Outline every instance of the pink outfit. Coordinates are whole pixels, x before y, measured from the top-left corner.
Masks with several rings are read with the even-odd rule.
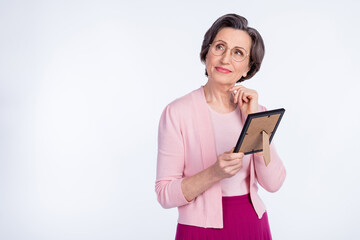
[[[216,150],[217,156],[223,153],[231,150],[234,146],[238,139],[243,126],[240,115],[241,114],[239,106],[232,112],[224,114],[219,113],[211,109],[210,105],[209,108],[210,118],[212,123],[215,140]],[[248,155],[243,158],[243,166],[238,173],[234,176],[230,178],[226,178],[220,181],[221,185],[222,192],[222,196],[237,196],[247,194],[251,191],[249,190],[250,184],[250,155]]]
[[[158,144],[158,156],[156,186],[155,188],[159,203],[165,208],[178,207],[179,215],[178,223],[182,224],[210,228],[223,228],[222,195],[221,182],[215,184],[192,201],[188,202],[183,195],[181,187],[181,183],[184,178],[191,176],[209,167],[215,163],[217,159],[214,131],[204,93],[203,87],[200,88],[170,103],[164,110],[161,117],[159,125]],[[271,160],[270,164],[266,167],[263,158],[253,154],[244,156],[250,163],[250,184],[249,188],[251,200],[259,220],[265,212],[265,207],[257,193],[257,181],[266,191],[275,192],[280,188],[285,178],[286,174],[285,169],[272,144],[270,145]],[[259,112],[266,110],[264,107],[260,106]],[[241,120],[244,124],[244,118],[241,114]]]

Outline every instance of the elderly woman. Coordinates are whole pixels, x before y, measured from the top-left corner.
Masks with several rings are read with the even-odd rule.
[[[266,191],[275,192],[280,188],[285,178],[286,174],[283,164],[276,152],[272,143],[270,147],[271,161],[266,167],[261,153],[246,155],[232,152],[248,114],[267,110],[262,106],[258,104],[258,95],[256,91],[234,83],[241,82],[252,77],[259,70],[264,54],[264,43],[258,31],[248,26],[247,19],[235,14],[229,14],[218,18],[206,33],[202,44],[200,56],[206,67],[205,73],[209,80],[205,85],[167,105],[160,118],[158,141],[158,153],[156,191],[159,203],[165,208],[177,207],[179,212],[176,240],[187,239],[272,239],[265,207],[257,193],[259,183]]]

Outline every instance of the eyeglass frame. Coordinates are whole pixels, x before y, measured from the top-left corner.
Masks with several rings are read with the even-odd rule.
[[[248,56],[249,58],[249,53],[247,52],[245,48],[241,47],[235,47],[231,49],[230,50],[230,54],[232,59],[236,62],[240,62],[244,61]],[[240,48],[244,50],[246,54],[245,58],[243,60],[239,61],[235,60],[233,56],[233,50],[236,48]],[[216,56],[220,56],[224,55],[227,50],[229,49],[226,43],[223,44],[227,47],[226,48],[222,54],[218,55],[214,54],[211,50],[211,48],[212,44],[209,44],[209,50],[212,54]],[[218,42],[223,42],[221,41],[217,40],[219,41],[215,41]]]

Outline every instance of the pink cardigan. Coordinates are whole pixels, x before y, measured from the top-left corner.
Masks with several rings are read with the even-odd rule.
[[[155,188],[159,203],[165,208],[178,207],[179,215],[178,222],[183,224],[211,228],[223,228],[222,209],[222,194],[220,182],[215,184],[192,201],[188,202],[185,198],[182,192],[181,185],[182,180],[186,177],[191,176],[209,167],[215,163],[217,158],[214,136],[209,112],[204,93],[203,87],[200,88],[170,103],[164,110],[161,117],[159,125],[158,142],[158,154],[156,186]],[[250,197],[255,210],[259,218],[261,218],[266,208],[257,193],[257,181],[265,189],[270,192],[275,192],[281,187],[286,175],[285,169],[272,144],[271,145],[271,163],[266,168],[263,158],[253,154],[244,156],[250,158]],[[266,110],[264,107],[260,106],[260,111]],[[241,115],[243,123],[245,118]]]

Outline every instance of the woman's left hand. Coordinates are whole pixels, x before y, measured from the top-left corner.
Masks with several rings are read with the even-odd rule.
[[[249,89],[241,85],[237,85],[229,89],[229,91],[234,92],[236,89],[236,93],[233,93],[234,101],[235,104],[238,103],[243,114],[246,114],[246,116],[249,114],[258,112],[258,94],[255,90],[251,89]]]

